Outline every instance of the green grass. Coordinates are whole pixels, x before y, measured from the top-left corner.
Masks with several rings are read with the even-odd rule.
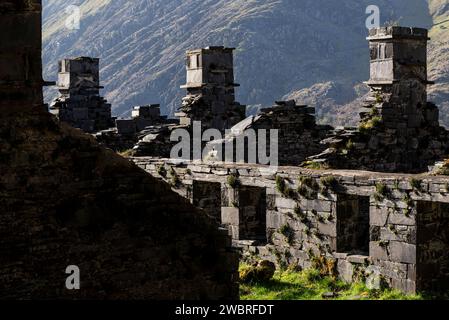
[[[359,283],[350,285],[338,280],[336,280],[331,277],[320,277],[319,272],[315,270],[307,270],[302,272],[295,272],[289,271],[281,272],[277,271],[273,279],[265,283],[249,284],[241,284],[240,290],[241,300],[323,300],[322,294],[331,292],[338,293],[338,296],[332,300],[423,300],[422,296],[407,296],[395,290],[370,290],[363,284]]]
[[[373,129],[374,129],[380,125],[381,122],[382,124],[382,119],[380,116],[376,116],[374,117],[373,117],[369,120],[365,122],[360,124],[359,129],[359,131],[367,133],[365,132],[367,132]]]

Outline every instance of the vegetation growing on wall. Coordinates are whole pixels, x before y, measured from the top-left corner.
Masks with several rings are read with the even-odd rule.
[[[237,176],[235,175],[229,175],[227,179],[227,184],[233,189],[237,188],[240,184],[240,182]]]

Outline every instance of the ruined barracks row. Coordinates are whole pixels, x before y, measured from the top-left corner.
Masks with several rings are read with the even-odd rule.
[[[265,259],[272,261],[279,267],[298,266],[302,268],[322,268],[348,282],[365,280],[370,288],[389,286],[411,294],[420,291],[447,291],[449,284],[449,177],[425,175],[378,173],[363,171],[337,170],[313,170],[296,167],[280,167],[274,171],[265,166],[246,164],[193,163],[141,157],[133,159],[139,166],[155,176],[171,184],[173,189],[227,228],[233,239],[234,246],[241,249],[243,259],[250,261]]]
[[[427,30],[417,28],[389,27],[370,30],[369,38],[371,57],[371,76],[368,82],[371,92],[363,106],[367,111],[360,114],[361,120],[358,128],[333,128],[316,125],[313,109],[290,102],[278,102],[272,107],[235,125],[231,134],[224,139],[210,143],[215,150],[234,140],[247,129],[279,129],[279,150],[281,167],[275,168],[254,164],[236,164],[207,161],[175,161],[152,156],[132,158],[140,167],[172,185],[173,190],[185,197],[228,230],[233,239],[234,246],[242,250],[242,259],[249,260],[269,259],[281,267],[319,268],[348,282],[364,280],[372,288],[388,286],[410,293],[425,291],[443,291],[449,289],[449,178],[428,173],[429,167],[447,157],[448,142],[447,131],[439,125],[437,107],[427,100],[427,86],[432,84],[427,78]]]
[[[159,106],[135,106],[131,119],[113,119],[110,114],[110,106],[99,94],[98,60],[90,58],[64,59],[60,64],[58,85],[61,94],[49,108],[61,120],[95,135],[98,141],[116,151],[127,149],[132,161],[155,177],[170,184],[172,190],[208,215],[211,221],[225,228],[233,240],[233,246],[241,251],[241,258],[248,261],[266,259],[275,262],[278,267],[319,268],[348,282],[364,280],[372,288],[388,286],[410,293],[421,291],[443,291],[449,289],[449,178],[429,173],[429,168],[447,158],[449,146],[448,132],[439,125],[439,111],[437,106],[427,100],[427,87],[433,83],[427,79],[427,54],[428,32],[424,28],[387,27],[370,30],[368,39],[370,51],[370,93],[363,105],[359,126],[355,128],[335,128],[316,124],[315,109],[290,101],[279,101],[256,116],[245,117],[245,107],[235,100],[233,48],[211,47],[187,52],[186,83],[183,87],[187,92],[174,121],[161,117]],[[168,159],[173,145],[169,137],[174,130],[182,128],[191,132],[195,121],[201,121],[203,130],[214,128],[224,134],[227,129],[232,129],[224,138],[207,144],[215,151],[236,140],[248,129],[279,129],[279,167],[274,168],[252,163],[245,159],[239,163],[214,162],[213,158],[197,161]],[[28,96],[31,104],[40,102],[40,73]]]
[[[194,121],[201,122],[202,130],[217,129],[224,135],[227,129],[233,131],[221,141],[214,141],[211,145],[216,150],[237,139],[249,129],[278,129],[279,165],[305,165],[325,168],[414,173],[426,172],[428,168],[447,156],[449,147],[448,131],[439,125],[439,108],[427,100],[427,87],[433,83],[427,79],[427,51],[428,33],[426,29],[399,27],[371,29],[368,37],[370,52],[370,78],[366,83],[370,88],[370,93],[360,107],[366,109],[360,115],[359,128],[335,128],[316,124],[315,109],[289,101],[278,101],[272,108],[263,109],[259,115],[245,118],[245,107],[235,100],[235,89],[233,48],[211,47],[187,52],[186,84],[182,86],[187,91],[177,114],[178,120],[168,120],[161,116],[158,106],[134,106],[132,119],[115,119],[111,117],[111,107],[99,94],[98,59],[84,57],[60,61],[58,81],[60,96],[51,104],[50,109],[59,119],[87,132],[96,133],[97,140],[116,151],[131,150],[131,155],[168,158],[173,145],[169,138],[175,129],[185,129],[191,132]]]

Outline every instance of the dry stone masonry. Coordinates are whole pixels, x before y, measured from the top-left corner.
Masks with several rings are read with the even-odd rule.
[[[278,101],[273,107],[264,109],[257,116],[251,116],[234,126],[229,134],[222,140],[213,141],[208,144],[208,148],[213,152],[220,150],[224,156],[227,145],[231,145],[233,149],[233,162],[251,162],[247,153],[244,158],[238,158],[237,146],[244,143],[245,150],[250,150],[249,146],[256,146],[260,147],[259,140],[260,134],[266,133],[265,143],[266,149],[262,151],[269,157],[271,151],[270,145],[275,144],[278,151],[278,159],[279,165],[299,165],[303,163],[307,157],[321,152],[326,148],[319,143],[324,139],[332,127],[324,125],[317,125],[315,117],[315,108],[298,105],[293,101]],[[278,130],[276,137],[278,141],[271,141],[270,129]],[[256,158],[251,161],[254,163],[261,163],[260,159]],[[246,135],[250,131],[256,135]]]
[[[327,274],[333,274],[348,282],[365,281],[372,288],[388,286],[410,293],[430,290],[440,292],[446,291],[449,278],[449,244],[447,232],[449,225],[449,178],[440,176],[378,173],[359,171],[328,170],[324,171],[292,167],[280,167],[276,173],[269,172],[262,166],[251,164],[209,164],[197,162],[172,162],[166,159],[134,158],[135,163],[153,175],[171,183],[174,191],[189,199],[198,207],[202,207],[215,219],[228,229],[233,238],[234,246],[241,248],[244,259],[260,261],[266,259],[276,263],[278,268],[292,266],[301,269],[314,267]]]
[[[185,85],[181,87],[187,89],[187,95],[183,100],[183,104],[177,115],[180,119],[180,124],[191,126],[193,121],[201,121],[202,125],[205,129],[214,128],[223,131],[230,128],[245,118],[245,113],[246,107],[241,105],[235,101],[235,87],[240,86],[234,82],[234,71],[233,54],[234,48],[214,47],[207,47],[207,48],[189,51],[187,53],[187,81]]]
[[[282,101],[254,116],[245,119],[245,107],[236,102],[232,48],[210,47],[187,52],[187,94],[178,113],[179,123],[160,116],[158,105],[134,107],[131,119],[118,119],[115,128],[109,105],[99,94],[98,59],[82,58],[61,61],[59,79],[60,96],[50,108],[61,120],[95,135],[96,139],[57,121],[45,111],[42,99],[41,52],[41,1],[5,1],[0,4],[0,65],[0,170],[0,235],[0,298],[88,298],[228,299],[237,297],[237,247],[243,260],[253,261],[270,260],[279,268],[316,268],[324,275],[335,275],[348,282],[364,281],[372,288],[392,287],[410,293],[425,291],[444,292],[449,288],[449,177],[427,173],[428,167],[447,158],[449,143],[448,131],[439,126],[439,109],[427,100],[427,51],[428,33],[426,29],[397,27],[371,29],[369,36],[371,62],[370,95],[364,105],[359,128],[334,128],[315,124],[314,109],[289,101]],[[174,144],[169,138],[175,129],[185,129],[192,134],[195,121],[202,121],[201,131],[214,128],[226,134],[224,139],[208,143],[213,152],[244,137],[248,130],[278,130],[278,150],[280,167],[274,168],[252,163],[250,158],[239,159],[234,149],[233,163],[167,159]],[[83,269],[82,291],[68,293],[61,288],[65,267],[75,262]],[[135,165],[99,145],[98,141],[117,151],[131,148]],[[258,136],[255,141],[246,140],[246,149],[258,144]]]
[[[427,86],[431,84],[427,77],[427,30],[417,28],[389,27],[370,30],[369,36],[371,59],[370,96],[365,103],[359,128],[333,128],[316,125],[312,109],[290,101],[278,102],[275,106],[236,124],[224,139],[210,142],[211,158],[204,162],[176,161],[160,158],[134,158],[135,163],[153,175],[170,183],[173,190],[189,200],[228,230],[233,239],[233,245],[241,249],[243,259],[251,261],[270,260],[280,268],[293,267],[299,269],[316,268],[323,274],[337,275],[346,282],[365,281],[370,288],[392,287],[410,293],[426,291],[443,292],[448,289],[449,279],[448,228],[449,178],[425,173],[429,167],[448,156],[448,133],[438,123],[438,108],[427,100]],[[220,148],[241,138],[248,129],[279,129],[279,146],[280,166],[273,174],[273,169],[254,163],[249,158],[239,159],[234,149],[234,161],[248,164],[223,163],[212,157]],[[247,141],[245,149],[258,143]],[[340,169],[369,170],[373,171],[344,171]]]
[[[239,86],[234,81],[233,48],[215,47],[208,47],[203,49],[192,50],[187,52],[187,83],[181,87],[187,89],[187,95],[183,100],[182,106],[176,116],[180,118],[178,123],[151,128],[139,141],[134,148],[133,155],[138,156],[170,157],[170,152],[177,142],[170,141],[171,133],[177,129],[183,129],[189,132],[192,138],[194,122],[201,122],[201,133],[209,129],[216,129],[223,133],[245,118],[246,107],[235,101],[235,87]],[[204,148],[205,142],[202,142]]]
[[[427,167],[444,158],[448,152],[448,138],[447,131],[439,125],[439,110],[434,104],[427,101],[427,86],[431,84],[427,78],[427,48],[428,34],[427,29],[398,27],[371,29],[369,38],[371,57],[371,78],[367,83],[371,89],[371,95],[364,106],[368,111],[361,113],[361,122],[358,130],[344,129],[336,130],[333,135],[323,142],[329,146],[325,153],[309,158],[317,164],[334,168],[363,169],[386,172],[426,172]]]
[[[0,35],[2,39],[0,46],[0,90],[2,96],[0,102],[0,299],[188,299],[238,299],[237,273],[238,256],[231,247],[231,240],[225,230],[221,230],[200,210],[196,209],[187,201],[172,191],[168,185],[152,177],[132,163],[98,144],[93,137],[56,120],[46,109],[42,100],[41,47],[41,0],[3,0],[0,5]],[[81,290],[67,290],[65,286],[67,277],[66,268],[71,264],[80,267]]]
[[[89,133],[96,132],[110,128],[114,126],[114,120],[111,115],[111,106],[99,93],[100,88],[99,71],[99,59],[87,57],[80,57],[73,59],[63,59],[59,63],[58,85],[60,96],[50,105],[50,111],[62,121],[82,130]]]
[[[40,56],[42,49],[40,38],[35,37],[35,33],[41,33],[41,5],[40,1],[17,1],[7,0],[0,3],[0,11],[2,27],[0,31],[1,40],[0,47],[0,107],[3,112],[13,112],[24,107],[31,108],[44,108],[43,102],[42,87],[44,84],[42,77],[42,67],[39,61],[34,58]],[[17,37],[17,33],[21,33],[21,37]],[[14,30],[18,32],[11,32]]]

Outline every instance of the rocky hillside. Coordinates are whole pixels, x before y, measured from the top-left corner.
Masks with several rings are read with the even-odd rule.
[[[420,17],[416,16],[408,25],[414,25],[430,28],[430,36],[432,39],[429,45],[429,78],[437,83],[429,87],[429,99],[437,104],[440,108],[440,115],[441,123],[447,127],[449,126],[449,0],[427,0],[428,9],[431,20],[430,25],[428,18],[424,15]],[[302,101],[317,108],[317,114],[321,121],[327,123],[331,123],[335,125],[356,125],[359,120],[358,114],[361,110],[359,106],[368,90],[368,87],[359,82],[353,86],[349,83],[345,83],[345,79],[338,79],[335,81],[325,82],[315,84],[311,87],[298,90],[290,93],[283,98],[288,99],[293,99]],[[399,19],[400,24],[406,25],[403,19]],[[363,61],[367,68],[369,68],[368,61]]]
[[[436,84],[430,87],[430,99],[435,102],[440,108],[440,117],[444,125],[449,127],[449,0],[429,0],[430,6],[430,13],[433,19],[433,28],[431,29],[430,36],[432,39],[429,51],[430,59],[429,73],[430,79],[436,82]]]
[[[56,77],[58,59],[69,56],[87,55],[100,57],[102,66],[101,72],[105,96],[111,101],[116,115],[124,114],[135,104],[161,103],[164,112],[172,115],[179,106],[184,91],[178,88],[185,80],[184,53],[187,49],[211,45],[222,45],[236,47],[236,78],[242,86],[238,90],[238,101],[253,106],[250,110],[256,111],[258,106],[266,106],[285,96],[292,96],[318,107],[320,115],[324,121],[344,121],[357,118],[357,111],[347,105],[366,90],[358,84],[368,78],[368,47],[366,42],[365,11],[367,5],[376,4],[381,8],[382,21],[398,21],[403,25],[430,27],[437,22],[443,21],[449,11],[447,7],[448,0],[394,0],[350,0],[340,1],[318,0],[144,0],[72,0],[69,4],[81,4],[82,17],[80,30],[70,31],[64,27],[66,0],[44,0],[44,57],[46,79],[52,79]],[[432,60],[432,75],[445,82],[431,93],[441,103],[448,101],[442,92],[449,81],[444,73],[447,53],[439,43],[446,45],[445,22],[434,27],[432,31],[438,41],[432,51],[438,58]],[[55,93],[49,92],[47,98]]]

